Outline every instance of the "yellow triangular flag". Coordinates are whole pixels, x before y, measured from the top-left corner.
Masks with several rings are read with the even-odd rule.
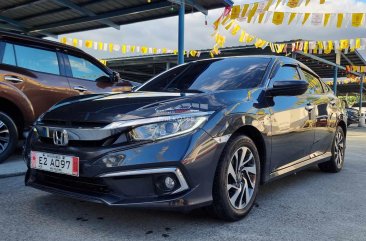
[[[230,18],[230,15],[227,15],[223,20],[221,23],[223,25],[225,25]]]
[[[349,40],[340,40],[340,49],[348,49],[349,47]]]
[[[264,12],[268,11],[274,0],[268,0],[267,4],[263,10],[263,12]]]
[[[249,6],[249,4],[244,4],[243,9],[241,15],[242,18],[246,16]]]
[[[304,53],[308,53],[309,46],[309,42],[307,41],[305,41],[304,44],[304,48],[303,49]]]
[[[98,42],[98,48],[99,50],[103,50],[104,45],[103,42]]]
[[[135,52],[136,46],[132,45],[130,48],[130,50],[133,54]],[[165,51],[165,53],[166,53],[166,52]]]
[[[361,48],[361,39],[359,38],[357,38],[355,42],[355,48],[357,49]]]
[[[310,13],[306,13],[305,12],[304,17],[302,24],[303,25],[306,23],[310,15]]]
[[[325,15],[324,13],[324,27],[326,27],[328,25],[331,14],[330,13],[326,13]]]
[[[86,40],[85,43],[85,47],[88,48],[92,48],[93,44],[93,41],[89,40]]]
[[[289,0],[287,4],[288,7],[293,8],[297,7],[299,3],[300,0]]]
[[[318,45],[319,49],[324,49],[323,42],[322,41],[318,41]]]
[[[320,0],[320,4],[324,4],[325,2],[325,0]]]
[[[265,13],[261,13],[259,16],[258,21],[259,24],[261,24],[263,20]]]
[[[248,15],[248,23],[250,23],[254,15],[255,15],[258,8],[259,3],[258,5],[258,3],[259,2],[255,3],[254,4]]]
[[[232,35],[235,36],[241,28],[240,27],[237,23],[233,28],[231,32]]]
[[[344,16],[343,13],[341,13],[337,15],[337,28],[341,28],[342,26]]]
[[[310,2],[310,0],[306,0],[305,6],[307,6]]]
[[[276,25],[281,25],[283,23],[284,17],[284,12],[274,12],[273,16],[272,23]]]
[[[67,42],[67,38],[66,37],[62,37],[60,41],[61,43],[66,44]]]
[[[234,22],[234,20],[231,20],[229,24],[224,28],[227,30],[229,30],[230,29]]]
[[[239,40],[239,42],[245,42],[245,31],[242,30],[241,33]]]
[[[123,43],[121,50],[122,53],[125,54],[127,52],[126,47],[125,43],[124,45]]]
[[[73,46],[76,47],[78,46],[78,39],[74,38],[73,41]]]
[[[352,26],[355,27],[360,27],[362,23],[364,16],[364,14],[362,13],[353,13],[352,16]]]
[[[255,37],[251,35],[248,34],[246,38],[246,42],[249,43],[251,43],[254,39]]]
[[[282,53],[283,52],[286,45],[287,44],[275,44],[277,51],[275,52],[280,53]]]
[[[235,5],[234,7],[233,5],[231,12],[231,17],[229,18],[233,19],[237,19],[239,16],[241,9],[240,5]]]
[[[297,13],[291,13],[290,16],[288,23],[290,25],[297,15]]]
[[[109,45],[109,51],[112,52],[113,52],[113,46],[115,46],[111,43],[109,43],[108,47]]]
[[[217,30],[219,26],[221,19],[221,17],[219,18],[213,23],[214,27],[214,30]]]

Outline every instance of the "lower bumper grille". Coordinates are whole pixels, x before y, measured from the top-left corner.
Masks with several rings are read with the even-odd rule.
[[[61,174],[39,171],[37,170],[35,175],[37,183],[47,186],[52,187],[63,190],[75,192],[79,192],[87,194],[98,194],[96,195],[110,194],[112,191],[103,183],[102,179],[98,178],[90,178],[80,177],[66,176]]]

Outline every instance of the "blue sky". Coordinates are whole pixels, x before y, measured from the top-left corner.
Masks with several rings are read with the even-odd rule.
[[[168,48],[175,49],[177,45],[178,17],[172,17],[163,19],[121,26],[121,30],[109,28],[91,31],[75,33],[63,36],[112,43],[138,45],[143,45],[160,48]],[[280,41],[296,39],[322,40],[352,38],[366,38],[366,27],[354,28],[353,27],[337,29],[336,27],[329,27],[313,26],[309,25],[296,27],[283,25],[284,26],[276,26],[271,23],[265,24],[242,24],[242,27],[248,32],[264,39],[271,41]],[[209,24],[205,26],[205,17],[200,13],[190,14],[186,15],[185,41],[186,49],[205,49],[212,48],[214,41],[210,35],[213,31],[212,27],[212,23],[221,13],[222,9],[211,10],[207,18]],[[281,11],[308,12],[329,12],[334,13],[345,12],[349,13],[358,12],[362,12],[366,13],[366,0],[326,0],[326,5],[320,5],[317,0],[312,0],[309,6],[292,9],[282,6],[277,9]],[[91,50],[86,50],[91,54],[99,58],[118,57],[123,55],[119,52],[113,53]],[[236,37],[234,38],[229,37],[225,46],[236,46],[240,45]],[[256,1],[235,0],[235,4],[251,3]]]

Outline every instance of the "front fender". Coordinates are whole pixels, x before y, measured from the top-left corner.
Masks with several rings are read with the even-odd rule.
[[[10,84],[2,82],[0,82],[0,98],[7,100],[14,104],[19,110],[22,113],[24,120],[23,120],[26,126],[32,124],[36,117],[35,114],[33,107],[31,103],[25,94],[17,88]]]

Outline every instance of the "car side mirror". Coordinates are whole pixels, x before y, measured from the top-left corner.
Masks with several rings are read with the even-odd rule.
[[[309,85],[307,81],[301,80],[291,80],[287,81],[277,81],[273,83],[273,87],[267,90],[267,95],[272,97],[277,96],[296,96],[304,94],[308,89]]]

